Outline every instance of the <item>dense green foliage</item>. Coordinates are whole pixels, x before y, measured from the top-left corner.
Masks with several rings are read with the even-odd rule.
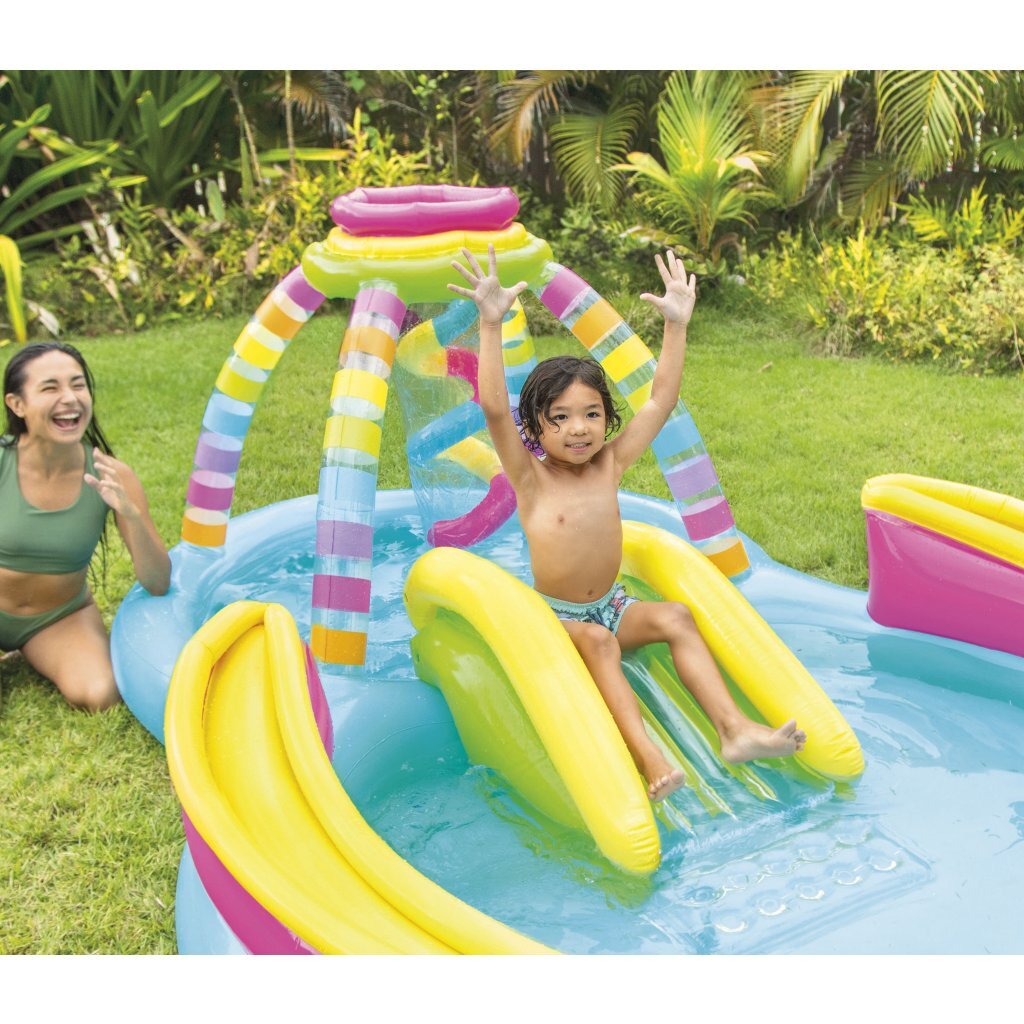
[[[394,151],[391,138],[362,129],[358,110],[339,164],[307,164],[279,180],[250,203],[224,203],[214,188],[207,203],[168,211],[123,194],[115,210],[101,218],[101,230],[91,229],[64,244],[57,255],[37,261],[27,269],[32,293],[66,330],[85,332],[132,329],[151,323],[198,315],[224,316],[252,310],[274,283],[295,266],[308,244],[321,240],[333,226],[328,212],[333,197],[362,185],[413,185],[424,166],[424,151],[406,154]]]
[[[897,358],[931,356],[968,372],[1016,371],[1018,240],[1024,228],[1024,81],[1013,71],[447,71],[0,71],[0,234],[11,238],[27,263],[21,276],[5,271],[7,316],[0,335],[129,331],[155,322],[243,313],[329,229],[328,207],[332,197],[357,185],[445,182],[513,185],[524,202],[520,219],[633,320],[647,315],[635,296],[654,247],[672,244],[712,289],[739,272],[752,278],[758,295],[799,304],[825,351],[852,353],[878,347]],[[16,267],[18,257],[5,242],[3,267]]]
[[[782,236],[774,249],[751,256],[746,268],[753,291],[767,302],[787,308],[815,330],[821,350],[843,356],[877,351],[896,359],[931,359],[974,374],[1024,370],[1020,339],[1024,324],[1024,264],[1016,253],[996,244],[941,247],[910,239],[894,241],[862,232],[853,236],[811,246],[792,235]]]

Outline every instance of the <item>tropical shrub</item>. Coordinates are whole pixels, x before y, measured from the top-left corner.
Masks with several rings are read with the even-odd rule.
[[[131,70],[6,71],[4,81],[10,96],[5,106],[26,116],[33,105],[46,103],[49,125],[57,134],[82,148],[103,149],[107,165],[120,174],[140,175],[146,200],[170,206],[178,194],[193,182],[210,160],[216,139],[221,132],[225,105],[220,75],[212,71]]]
[[[995,245],[978,246],[970,253],[954,248],[937,248],[918,241],[894,241],[862,231],[846,240],[828,240],[813,248],[794,235],[782,235],[773,249],[750,257],[746,266],[748,284],[763,301],[803,318],[820,336],[822,349],[832,354],[849,355],[876,352],[895,359],[930,359],[973,374],[1024,370],[1020,340],[1024,319],[1024,264],[1015,254]]]
[[[25,293],[58,322],[62,331],[85,333],[135,329],[149,323],[198,315],[224,316],[251,310],[275,282],[296,265],[308,244],[323,239],[331,229],[330,202],[339,194],[360,186],[416,184],[423,167],[423,152],[405,153],[396,150],[391,137],[361,123],[357,113],[345,146],[346,158],[337,164],[298,165],[295,176],[281,175],[263,188],[255,202],[225,202],[215,181],[209,179],[202,204],[171,210],[145,203],[135,191],[119,190],[116,203],[96,211],[93,220],[82,223],[82,234],[61,245],[56,255],[26,268]]]
[[[80,146],[59,135],[45,124],[52,110],[47,103],[31,110],[24,119],[13,118],[0,124],[0,267],[4,281],[7,316],[16,341],[26,340],[26,326],[21,271],[23,254],[81,230],[77,223],[67,223],[67,212],[111,190],[139,183],[141,179],[135,176],[113,177],[108,163],[117,146],[113,142],[85,147]],[[0,95],[9,86],[8,80],[0,80]]]
[[[577,272],[601,293],[644,291],[652,287],[652,276],[656,278],[653,255],[659,248],[645,237],[631,230],[629,222],[586,206],[572,206],[562,212],[555,230],[547,237],[557,261]],[[533,233],[538,233],[532,221],[528,226]]]
[[[991,204],[983,182],[974,188],[958,207],[918,195],[910,197],[907,204],[901,208],[906,212],[906,221],[920,240],[955,249],[966,255],[973,255],[980,247],[1016,248],[1024,231],[1024,208],[1015,209],[1008,205],[1004,196],[997,194]]]
[[[649,153],[629,153],[628,162],[615,168],[632,175],[634,195],[648,214],[649,238],[680,247],[698,261],[695,269],[706,275],[719,276],[727,272],[726,248],[740,249],[739,228],[756,224],[758,207],[770,204],[774,195],[762,185],[760,167],[768,161],[768,154],[754,148],[754,127],[747,115],[746,84],[740,76],[697,74],[692,81],[686,72],[675,72],[667,82],[658,107],[658,134],[664,165]]]

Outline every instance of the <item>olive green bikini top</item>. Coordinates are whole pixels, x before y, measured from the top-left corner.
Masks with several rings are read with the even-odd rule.
[[[18,476],[17,444],[0,445],[0,567],[21,572],[45,574],[59,574],[79,571],[87,567],[102,534],[109,507],[94,489],[83,481],[77,500],[67,508],[55,510],[40,509],[28,503],[21,492]],[[84,443],[86,472],[94,474],[92,450]]]

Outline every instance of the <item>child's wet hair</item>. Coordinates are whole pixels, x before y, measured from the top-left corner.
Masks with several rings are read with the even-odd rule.
[[[601,397],[606,417],[606,438],[621,427],[621,417],[612,399],[603,369],[596,361],[572,356],[558,356],[541,361],[532,371],[525,382],[520,395],[519,412],[523,426],[529,437],[536,439],[545,431],[541,420],[550,420],[550,411],[553,404],[574,382],[578,381],[598,392]]]

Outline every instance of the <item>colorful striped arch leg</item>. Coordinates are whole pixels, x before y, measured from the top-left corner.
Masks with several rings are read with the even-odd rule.
[[[691,542],[726,575],[733,578],[749,568],[749,560],[714,467],[692,418],[681,400],[651,445]],[[584,280],[565,267],[551,261],[542,275],[542,284],[532,288],[544,304],[601,364],[634,413],[649,398],[656,362],[650,350],[608,302]]]
[[[263,388],[288,344],[326,298],[309,284],[301,268],[297,266],[272,290],[235,341],[232,353],[222,366],[204,414],[187,490],[181,537],[184,542],[204,547],[219,547],[224,544],[239,464],[246,434]]]
[[[365,660],[369,616],[374,514],[383,420],[398,336],[407,305],[382,282],[363,285],[356,296],[341,347],[324,437],[318,493],[310,647],[319,662],[342,666],[362,665]]]

